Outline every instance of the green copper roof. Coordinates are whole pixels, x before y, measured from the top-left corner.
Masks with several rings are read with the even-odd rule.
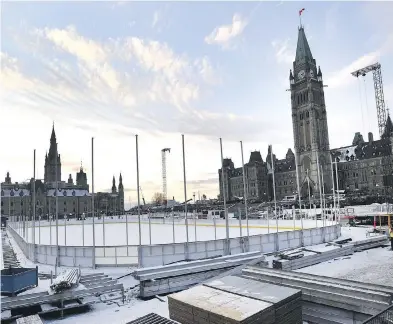
[[[307,62],[311,60],[313,60],[313,58],[303,27],[299,28],[298,36],[298,40],[297,45],[295,62],[298,63],[303,62]]]

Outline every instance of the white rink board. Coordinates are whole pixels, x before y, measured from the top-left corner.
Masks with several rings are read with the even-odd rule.
[[[93,226],[90,220],[84,222],[84,226],[82,226],[82,221],[67,221],[65,226],[64,220],[59,220],[58,233],[58,244],[70,246],[93,246]],[[95,246],[115,246],[127,244],[126,235],[126,224],[124,219],[111,219],[109,218],[105,220],[105,243],[103,239],[104,226],[103,225],[102,218],[95,221]],[[188,228],[189,241],[205,241],[217,239],[225,239],[226,235],[225,220],[216,220],[216,228],[212,220],[197,220],[196,233],[196,240],[195,237],[195,229],[194,220],[190,218]],[[171,219],[165,220],[166,224],[162,224],[162,220],[155,220],[151,219],[151,244],[158,244],[173,243],[173,225]],[[56,228],[54,221],[50,227],[48,222],[40,222],[40,228],[36,221],[36,227],[35,244],[50,245],[56,244]],[[249,234],[254,235],[265,234],[269,233],[266,220],[249,220]],[[139,228],[138,223],[135,223],[135,219],[128,220],[128,245],[139,245]],[[183,220],[175,222],[175,243],[186,242],[186,227]],[[279,220],[279,231],[291,231],[294,229],[301,229],[301,221],[297,219],[295,225],[293,220]],[[141,225],[142,239],[142,244],[146,245],[150,244],[148,220],[144,219]],[[229,236],[232,238],[241,236],[240,229],[238,220],[230,220]],[[303,220],[303,229],[316,227],[316,220]],[[276,233],[276,220],[270,220],[270,233]],[[247,230],[244,219],[242,222],[242,235],[247,236]],[[29,228],[28,241],[32,243],[32,228]],[[318,227],[322,227],[322,221],[318,221]],[[22,235],[22,229],[16,231]],[[331,225],[331,222],[327,222],[326,225]]]

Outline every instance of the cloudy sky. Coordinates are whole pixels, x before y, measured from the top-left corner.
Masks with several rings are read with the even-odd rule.
[[[185,133],[187,175],[189,197],[194,192],[215,197],[218,191],[217,170],[220,166],[219,136],[223,138],[224,155],[240,166],[241,160],[239,140],[243,140],[246,161],[252,150],[260,150],[264,159],[270,143],[279,159],[293,145],[288,76],[294,57],[299,21],[298,10],[304,7],[303,22],[312,52],[324,74],[331,148],[350,144],[355,131],[378,133],[372,76],[358,80],[349,75],[352,71],[378,61],[382,64],[386,102],[393,106],[393,2],[102,2],[1,2],[1,87],[0,127],[1,131],[0,170],[1,178],[9,170],[13,181],[23,181],[32,176],[33,149],[37,149],[37,178],[43,178],[44,155],[49,148],[50,129],[54,120],[62,163],[62,179],[66,180],[70,172],[74,176],[82,161],[91,184],[91,137],[95,137],[95,190],[105,191],[110,189],[112,176],[122,172],[128,201],[136,202],[135,134],[139,134],[140,175],[142,191],[148,201],[161,187],[161,148],[172,148],[168,158],[168,195],[183,200],[181,134]]]

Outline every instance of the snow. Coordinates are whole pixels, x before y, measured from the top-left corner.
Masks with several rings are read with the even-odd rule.
[[[361,252],[348,257],[343,257],[298,270],[296,271],[302,272],[393,286],[393,252],[385,248],[377,248]],[[64,324],[82,323],[86,324],[107,323],[116,323],[123,324],[152,312],[156,313],[169,319],[167,297],[160,297],[163,301],[156,298],[146,301],[137,299],[138,288],[134,288],[139,282],[129,275],[118,281],[124,285],[127,297],[125,304],[108,301],[91,305],[91,310],[85,313],[66,317],[60,321]],[[124,244],[125,239],[125,224],[124,219],[106,219],[105,229],[107,237],[106,243],[113,242]],[[172,243],[172,224],[159,224],[158,220],[152,220],[152,243],[167,241]],[[371,228],[363,227],[342,227],[342,234],[340,238],[351,238],[355,241],[368,238],[367,233]],[[103,272],[114,279],[133,272],[133,268],[104,268],[96,270],[83,268],[82,274]],[[76,244],[81,241],[81,222],[71,221],[67,223],[67,244]],[[197,224],[197,240],[214,239],[214,228],[208,220],[199,220]],[[8,236],[22,267],[35,267],[35,264],[27,260],[11,236]],[[267,232],[265,220],[257,221],[250,221],[250,234],[255,231],[259,234]],[[175,235],[177,243],[185,236],[185,225],[177,222]],[[129,225],[130,244],[138,237],[138,224],[133,223]],[[39,287],[24,293],[46,291],[51,280],[39,280]],[[293,220],[279,220],[280,230],[291,230],[293,226]],[[231,220],[231,235],[239,236],[238,221]],[[149,243],[148,225],[144,219],[143,230],[143,243]],[[39,272],[49,273],[55,270],[53,266],[39,264]],[[41,241],[48,240],[49,226],[41,227]],[[331,249],[324,244],[307,247],[312,250],[321,251]],[[87,234],[92,225],[85,221],[85,243],[91,242]],[[217,226],[217,239],[225,236],[225,228]],[[190,238],[194,238],[194,227],[193,220],[190,220],[189,230]],[[304,227],[315,227],[315,220],[304,220]],[[62,242],[65,226],[59,227],[59,243]],[[102,224],[96,224],[96,237],[100,237],[100,231],[102,234]],[[276,220],[270,220],[270,231],[275,232]],[[44,323],[58,323],[58,320],[45,320]],[[218,225],[224,225],[222,221],[217,221]],[[64,268],[56,269],[59,274]],[[296,221],[296,226],[300,226],[300,221]],[[243,227],[243,236],[247,230]],[[52,236],[55,230],[52,226]],[[38,233],[35,238],[38,240]],[[317,225],[321,227],[321,222]],[[124,235],[120,235],[123,230]]]
[[[59,245],[76,246],[93,246],[92,235],[93,226],[91,222],[73,221],[58,220],[58,233]],[[96,246],[115,246],[127,244],[126,235],[126,224],[125,219],[115,219],[107,218],[103,223],[103,219],[96,220],[94,227],[95,229],[95,242]],[[216,239],[226,239],[225,220],[197,220],[196,227],[193,219],[189,219],[188,225],[189,241],[204,241]],[[148,220],[141,221],[142,244],[150,244],[150,231],[151,233],[151,244],[156,244],[173,243],[173,225],[172,220],[163,220],[152,219],[149,226]],[[36,242],[42,244],[55,244],[56,240],[56,226],[55,222],[45,222],[41,221],[38,228],[38,222],[36,222],[35,235]],[[249,220],[249,231],[250,235],[255,235],[276,232],[276,220],[270,220],[269,223],[265,220]],[[318,221],[305,219],[301,222],[300,220],[280,220],[278,221],[279,227],[279,231],[290,231],[294,229],[300,229],[303,222],[303,228],[311,228],[317,225],[322,227],[322,221]],[[128,245],[139,245],[139,226],[135,219],[130,217],[128,221]],[[175,243],[186,242],[186,226],[183,220],[176,220],[175,227]],[[230,237],[237,237],[241,236],[239,222],[238,220],[230,220],[229,225],[230,225],[229,232]],[[247,234],[246,220],[242,220],[242,236]],[[33,229],[29,227],[29,232],[26,236],[31,243],[33,236],[32,233]],[[17,231],[23,235],[22,227]],[[103,239],[105,230],[105,244]],[[330,221],[325,225],[331,225]]]

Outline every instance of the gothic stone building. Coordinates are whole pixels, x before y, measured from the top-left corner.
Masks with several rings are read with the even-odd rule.
[[[26,215],[31,218],[33,208],[32,203],[32,196],[33,188],[35,188],[36,212],[36,216],[46,220],[50,214],[52,217],[56,212],[56,194],[58,197],[58,212],[61,219],[65,215],[70,215],[79,216],[85,213],[85,215],[91,214],[91,205],[92,199],[87,180],[87,176],[82,166],[76,176],[76,181],[75,185],[71,174],[66,182],[61,180],[61,158],[58,152],[55,130],[53,125],[51,137],[49,152],[45,155],[44,180],[32,179],[26,183],[12,182],[8,171],[5,180],[1,185],[1,214],[13,216],[16,215]],[[112,210],[124,211],[124,193],[121,174],[120,176],[119,191],[112,189],[111,198],[110,203],[105,204]],[[104,198],[108,193],[97,193],[95,201],[96,207],[96,211],[100,211],[100,206],[106,202]]]
[[[295,153],[289,149],[285,159],[279,160],[273,155],[276,195],[277,200],[297,193],[296,168],[299,172],[300,193],[304,197],[308,197],[309,188],[312,196],[320,196],[318,178],[321,183],[321,193],[332,195],[333,180],[336,184],[335,171],[332,178],[332,162],[337,162],[338,171],[339,189],[349,190],[366,189],[371,191],[384,187],[384,174],[392,172],[384,169],[386,165],[392,165],[393,128],[391,119],[389,115],[386,121],[385,131],[380,140],[374,140],[373,135],[369,133],[368,142],[364,141],[360,133],[356,133],[355,138],[352,145],[330,150],[326,107],[325,102],[323,78],[322,72],[311,52],[303,27],[298,29],[298,39],[295,59],[289,77],[291,96],[291,107]],[[269,147],[268,155],[264,163],[261,158],[256,165],[259,172],[249,173],[247,164],[246,171],[246,177],[248,197],[264,201],[273,200],[272,187],[271,147]],[[224,162],[224,182],[219,169],[220,193],[222,198],[223,183],[229,200],[235,196],[243,197],[243,185],[242,168],[235,168],[231,160],[227,158]]]

